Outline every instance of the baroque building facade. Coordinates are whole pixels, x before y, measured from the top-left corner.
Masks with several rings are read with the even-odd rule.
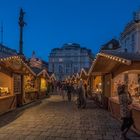
[[[134,20],[132,20],[125,26],[124,30],[121,34],[120,39],[120,43],[121,49],[118,51],[125,52],[123,51],[127,52],[140,53],[140,10],[139,10],[135,12],[134,11],[133,19]]]
[[[81,47],[79,44],[75,43],[66,43],[68,44],[64,44],[61,48],[56,48],[52,49],[52,50],[49,56],[49,72],[53,72],[55,75],[57,80],[63,80],[67,77],[75,73],[79,73],[82,68],[89,68],[91,65],[93,59],[93,55],[91,50],[84,47]]]
[[[43,68],[48,70],[48,62],[47,62],[36,57],[35,52],[36,51],[33,51],[32,56],[29,60],[29,63],[30,67],[35,67],[41,69]]]
[[[113,39],[108,42],[102,46],[100,50],[101,52],[105,51],[112,52],[118,52],[122,53],[120,52],[136,53],[140,54],[140,10],[139,10],[135,12],[134,11],[133,18],[128,24],[127,22],[126,27],[125,25],[124,29],[120,35],[119,39],[117,40],[118,39]]]

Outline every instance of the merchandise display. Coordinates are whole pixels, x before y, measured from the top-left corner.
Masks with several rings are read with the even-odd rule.
[[[46,79],[42,78],[41,79],[40,90],[42,91],[46,91],[47,89],[47,84]]]
[[[25,93],[32,92],[38,91],[37,90],[35,86],[35,78],[33,76],[29,75],[25,75],[24,78],[24,85]]]
[[[93,83],[93,93],[100,94],[102,93],[102,83],[101,76],[96,76]]]
[[[2,96],[6,96],[10,94],[8,87],[0,87],[0,98]]]
[[[126,84],[128,88],[128,91],[131,95],[133,99],[133,103],[140,103],[140,77],[138,73],[129,73],[125,74],[127,73],[123,73],[114,78],[113,83],[113,91],[112,95],[113,97],[117,96],[117,90],[118,84]]]

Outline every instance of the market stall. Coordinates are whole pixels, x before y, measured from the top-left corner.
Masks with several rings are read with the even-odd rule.
[[[40,71],[37,75],[38,82],[39,86],[39,90],[38,88],[39,94],[38,93],[39,97],[40,98],[42,98],[46,97],[47,93],[48,86],[50,79],[50,78],[46,70],[44,69]]]
[[[88,74],[86,70],[83,68],[82,67],[80,74],[80,79],[82,79],[83,83],[87,85],[88,83],[87,82],[88,78]]]
[[[92,67],[91,72],[92,74],[97,73],[97,72],[102,74],[102,96],[103,94],[101,101],[103,105],[109,105],[108,108],[113,116],[118,119],[120,119],[120,109],[118,97],[117,92],[117,87],[119,83],[123,84],[123,83],[127,84],[128,88],[128,90],[131,94],[133,98],[133,104],[132,113],[134,120],[135,125],[136,127],[135,131],[140,132],[140,123],[139,119],[140,115],[140,108],[139,95],[140,87],[139,89],[140,75],[140,55],[138,54],[132,54],[125,52],[105,52],[107,53],[102,53],[98,54],[96,59]]]
[[[23,93],[23,95],[24,99],[23,97],[24,101],[23,104],[26,104],[34,101],[37,100],[37,93],[38,95],[37,85],[36,76],[31,73],[27,74],[26,73],[23,77],[23,90],[24,88]]]
[[[7,69],[11,70],[13,74],[12,73],[13,81],[13,92],[16,97],[17,102],[17,106],[20,106],[25,104],[28,103],[32,102],[34,100],[33,97],[35,96],[36,92],[33,86],[34,86],[33,84],[33,80],[35,80],[35,76],[36,76],[34,72],[33,72],[25,61],[21,57],[17,55],[18,56],[12,56],[5,58],[1,60],[1,65],[6,67]],[[33,93],[35,94],[32,94]]]
[[[16,108],[16,99],[14,93],[13,85],[13,81],[12,72],[11,72],[7,69],[3,68],[5,67],[0,66],[0,114],[7,112]]]
[[[75,80],[78,85],[80,78],[80,74],[78,72],[75,77]]]
[[[129,64],[129,61],[120,58],[109,54],[104,53],[101,53],[97,54],[96,58],[93,63],[90,69],[89,73],[89,77],[91,77],[93,78],[89,80],[92,81],[91,87],[93,94],[95,91],[95,94],[99,90],[101,91],[99,95],[100,95],[99,97],[100,105],[104,107],[104,108],[108,108],[108,101],[109,97],[111,97],[112,88],[111,85],[113,72],[116,68],[120,66],[127,65]]]
[[[56,80],[55,74],[54,73],[50,75],[50,80],[53,82],[57,81]]]
[[[73,84],[77,82],[76,81],[75,75],[72,75],[71,77],[71,81]]]
[[[131,70],[125,71],[119,74],[114,77],[113,76],[112,83],[112,94],[110,98],[110,107],[112,115],[117,118],[120,119],[119,104],[117,92],[117,86],[119,83],[123,83],[127,84],[129,93],[131,94],[133,100],[132,107],[132,113],[134,120],[134,121],[136,128],[136,132],[137,130],[140,134],[140,123],[139,119],[140,115],[140,70],[139,71],[138,69],[140,69],[140,68],[140,67],[137,67],[137,69],[138,70]]]
[[[24,90],[23,83],[24,83],[23,79],[24,75],[29,74],[27,73],[32,73],[28,66],[19,56],[15,55],[16,56],[9,56],[1,57],[0,60],[0,113],[3,113],[14,109],[18,106],[20,106],[24,104]]]

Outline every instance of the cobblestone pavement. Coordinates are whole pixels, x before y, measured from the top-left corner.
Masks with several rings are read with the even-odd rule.
[[[110,116],[109,112],[98,107],[92,102],[88,102],[88,105],[86,109],[77,109],[75,102],[68,102],[64,100],[59,96],[55,95],[47,99],[42,100],[42,102],[35,105],[29,108],[22,110],[17,110],[6,114],[1,116],[0,119],[0,140],[119,140],[120,130],[119,128],[120,126],[119,122],[114,119]],[[133,132],[129,132],[129,135],[132,140],[140,140],[140,137],[139,137],[135,134]]]

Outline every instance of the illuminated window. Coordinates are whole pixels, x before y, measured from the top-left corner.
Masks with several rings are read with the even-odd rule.
[[[59,58],[59,62],[62,62],[64,60],[61,58]]]
[[[40,90],[42,91],[46,91],[47,90],[47,86],[46,79],[42,78],[41,77],[41,81]]]

